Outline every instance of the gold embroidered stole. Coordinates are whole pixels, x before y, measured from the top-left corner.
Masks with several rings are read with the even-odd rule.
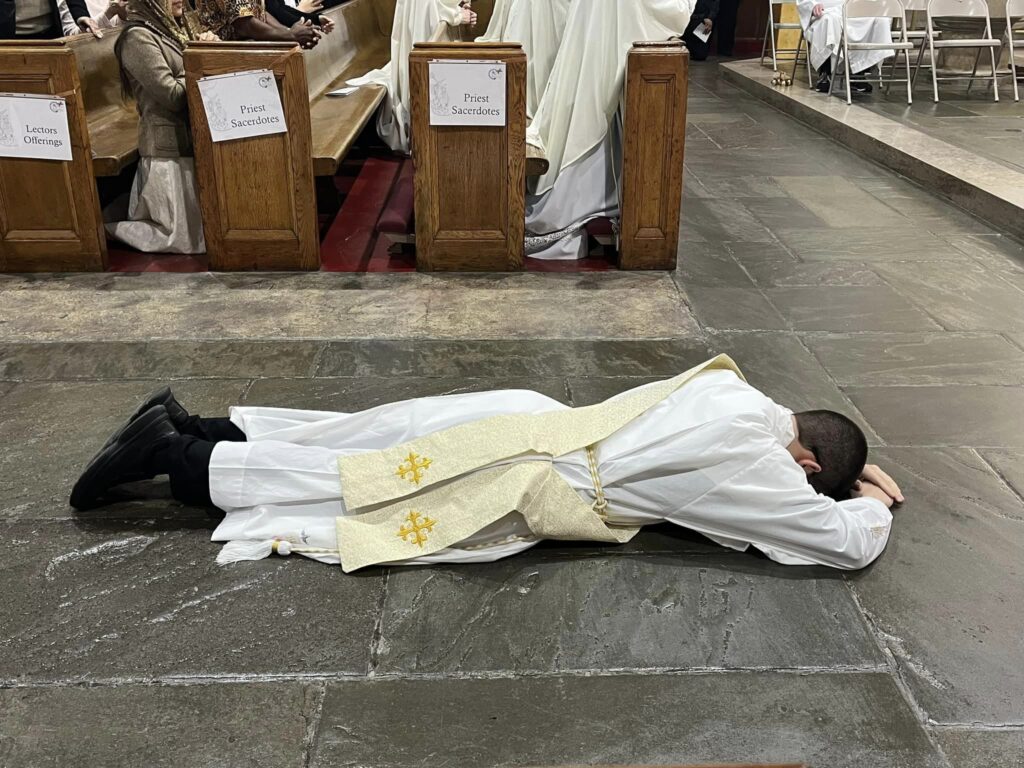
[[[502,415],[452,427],[388,449],[338,458],[342,491],[349,515],[336,520],[342,566],[346,572],[373,564],[407,559],[430,554],[458,543],[513,511],[521,513],[537,538],[577,539],[623,543],[637,533],[639,527],[610,525],[555,472],[551,459],[594,445],[613,434],[704,371],[728,369],[743,377],[731,357],[720,355],[673,378],[625,394],[596,405],[547,413]]]

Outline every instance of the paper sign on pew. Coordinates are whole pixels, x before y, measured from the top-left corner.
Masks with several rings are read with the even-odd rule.
[[[216,142],[288,132],[279,92],[273,72],[269,70],[251,70],[201,78],[198,82],[212,141]]]
[[[506,63],[502,61],[480,60],[465,61],[449,60],[435,60],[429,62],[430,96],[430,125],[457,125],[506,126]]]
[[[63,98],[50,95],[28,94],[0,94],[0,156],[16,158],[69,161],[73,159],[66,104]]]

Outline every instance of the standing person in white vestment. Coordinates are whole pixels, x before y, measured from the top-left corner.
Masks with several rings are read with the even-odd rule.
[[[477,42],[513,42],[520,43],[527,58],[526,95],[527,99],[526,112],[528,119],[533,118],[549,79],[554,62],[562,41],[571,0],[499,0],[487,30],[483,36],[477,38]]]
[[[819,76],[816,88],[819,92],[828,93],[832,75],[842,63],[839,57],[842,34],[842,8],[845,0],[797,0],[798,12],[810,52],[810,63],[817,69]],[[850,43],[892,43],[891,27],[892,23],[890,18],[866,18],[849,20]],[[895,55],[895,51],[891,49],[873,50],[851,50],[849,63],[851,75],[861,73]],[[851,78],[851,89],[860,93],[870,93],[873,87],[863,78]]]
[[[360,87],[371,84],[385,86],[387,93],[379,109],[377,125],[379,137],[393,150],[405,153],[410,151],[411,101],[408,60],[415,43],[430,41],[442,23],[449,29],[462,25],[475,25],[477,16],[471,9],[469,0],[397,0],[391,38],[391,60],[383,68],[371,71],[361,77],[348,81],[347,85]]]
[[[546,259],[578,259],[586,256],[587,237],[583,225],[597,217],[617,218],[619,211],[619,177],[621,170],[621,117],[619,111],[622,98],[627,55],[634,42],[666,40],[683,33],[692,11],[693,0],[573,0],[568,12],[564,35],[535,115],[527,131],[527,142],[542,149],[549,160],[549,171],[536,179],[528,192],[526,210],[526,255]]]
[[[889,507],[904,500],[896,483],[877,467],[865,464],[868,449],[863,433],[848,418],[829,411],[791,412],[743,381],[733,369],[705,370],[686,381],[680,388],[587,450],[553,457],[526,453],[502,463],[531,470],[546,461],[566,484],[571,497],[586,504],[603,499],[607,525],[637,526],[668,521],[704,534],[724,546],[741,551],[753,547],[782,564],[819,564],[846,569],[863,568],[885,548],[892,519]],[[186,504],[214,504],[226,513],[212,539],[226,542],[221,562],[297,552],[326,563],[340,563],[336,520],[348,516],[339,470],[339,457],[371,453],[464,425],[485,424],[490,417],[509,414],[560,414],[573,409],[536,392],[516,390],[425,398],[395,403],[352,414],[254,407],[232,407],[230,419],[204,419],[189,415],[166,388],[153,394],[92,460],[72,491],[71,505],[82,510],[101,504],[106,492],[122,483],[168,473],[173,496]],[[499,508],[500,517],[455,544],[423,556],[400,559],[403,564],[490,561],[528,549],[539,541],[522,515]],[[656,382],[608,400],[611,407],[654,387]],[[483,498],[494,499],[485,485]]]

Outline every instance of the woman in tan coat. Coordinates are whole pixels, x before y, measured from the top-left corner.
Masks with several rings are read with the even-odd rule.
[[[183,12],[183,0],[129,0],[128,18],[115,49],[120,62],[124,86],[134,94],[139,115],[139,164],[130,197],[127,220],[107,225],[108,232],[114,237],[140,250],[150,252],[203,253],[205,249],[192,154],[182,54],[185,42],[199,38]]]

